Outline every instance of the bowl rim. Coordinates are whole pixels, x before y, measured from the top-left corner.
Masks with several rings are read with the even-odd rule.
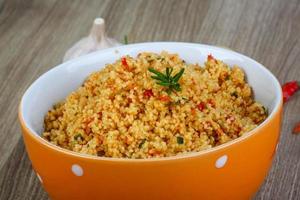
[[[83,159],[102,161],[115,162],[155,162],[173,160],[191,159],[192,158],[210,154],[227,148],[250,138],[250,137],[260,133],[260,129],[264,127],[275,118],[275,117],[281,110],[283,103],[281,86],[279,82],[275,76],[264,66],[260,63],[249,57],[227,48],[198,43],[176,42],[145,42],[143,43],[136,43],[120,46],[108,48],[103,50],[99,50],[70,60],[66,62],[59,64],[47,71],[34,80],[30,85],[25,91],[23,95],[19,104],[18,115],[19,120],[22,128],[26,130],[22,135],[27,134],[34,140],[49,149],[66,155]],[[276,89],[276,102],[274,108],[265,120],[258,126],[252,130],[233,140],[212,148],[203,150],[196,152],[189,152],[176,155],[173,156],[148,158],[137,159],[133,158],[121,158],[101,157],[77,152],[62,148],[62,147],[55,145],[50,142],[45,140],[37,133],[29,128],[26,123],[22,113],[23,101],[24,97],[33,85],[40,79],[45,76],[50,72],[59,68],[69,65],[74,62],[78,62],[86,59],[90,56],[97,54],[111,51],[112,52],[121,48],[128,48],[132,47],[150,45],[148,44],[153,44],[162,45],[166,44],[183,45],[191,47],[205,47],[222,51],[226,51],[237,55],[238,56],[251,61],[258,67],[266,73],[272,80],[272,84],[274,84]]]

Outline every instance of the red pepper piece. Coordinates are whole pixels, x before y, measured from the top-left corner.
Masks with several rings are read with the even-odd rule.
[[[132,69],[130,68],[126,59],[126,57],[122,57],[124,58],[121,58],[121,62],[123,66],[125,69],[125,70],[130,71],[132,71]]]
[[[300,122],[298,122],[294,128],[293,131],[294,134],[300,134]]]
[[[207,57],[208,62],[209,61],[214,60],[212,61],[216,61],[216,60],[210,53]]]
[[[121,58],[122,65],[124,66],[128,66],[128,65],[127,61],[125,57]]]
[[[205,103],[203,102],[199,103],[197,106],[198,110],[203,111],[205,108]]]
[[[285,83],[282,87],[283,97],[283,101],[286,102],[298,91],[300,87],[299,88],[299,83],[296,81],[292,81]]]
[[[159,98],[161,101],[168,102],[171,100],[169,96],[160,96]]]
[[[193,108],[191,110],[192,115],[195,115],[196,114],[196,110],[197,109]]]
[[[215,103],[212,99],[208,99],[207,103],[211,105],[211,107],[215,108]]]
[[[143,94],[145,98],[151,98],[149,97],[154,96],[153,91],[150,89],[146,89]]]

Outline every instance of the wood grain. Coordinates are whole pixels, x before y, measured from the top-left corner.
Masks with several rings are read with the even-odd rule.
[[[76,41],[87,34],[94,18],[98,16],[105,18],[107,22],[108,34],[120,40],[127,34],[130,42],[159,41],[179,41],[203,43],[227,47],[252,57],[263,64],[278,77],[281,82],[300,78],[300,0],[211,0],[164,0],[131,0],[127,1],[117,0],[113,1],[105,0],[68,0],[64,1],[54,0],[0,0],[0,7],[0,141],[0,199],[48,199],[48,198],[32,169],[30,162],[25,151],[20,129],[17,119],[17,110],[19,101],[26,88],[40,75],[61,62],[64,52]],[[291,134],[292,125],[299,120],[300,100],[298,95],[285,106],[284,118],[282,126],[282,133],[279,148],[271,170],[263,185],[254,198],[259,199],[300,199],[300,137]]]

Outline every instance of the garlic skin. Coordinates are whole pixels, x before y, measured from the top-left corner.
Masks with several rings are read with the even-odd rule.
[[[92,52],[95,51],[111,47],[123,45],[116,40],[106,36],[105,27],[105,23],[104,19],[100,18],[96,18],[91,29],[90,33],[88,37],[83,38],[73,45],[65,54],[63,60],[63,62]]]

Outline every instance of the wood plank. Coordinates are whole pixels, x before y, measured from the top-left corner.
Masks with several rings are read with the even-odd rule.
[[[47,195],[44,191],[35,173],[32,169],[32,167],[27,155],[22,139],[18,140],[16,147],[11,154],[10,158],[7,160],[6,165],[2,168],[0,172],[1,176],[0,177],[0,199],[48,199]]]

